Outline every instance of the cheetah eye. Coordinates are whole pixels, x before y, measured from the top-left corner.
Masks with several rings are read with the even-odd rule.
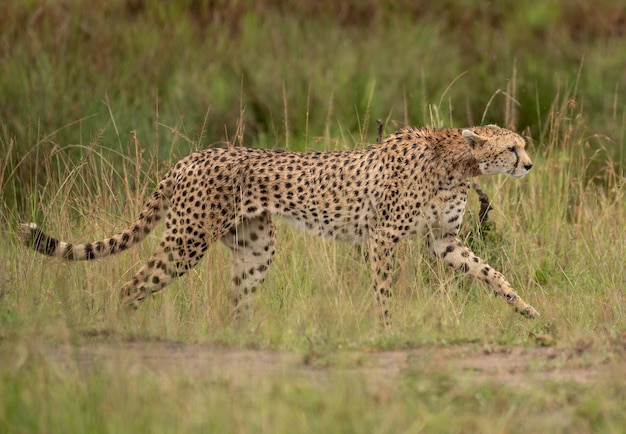
[[[509,151],[515,153],[517,152],[517,150],[515,146],[512,146],[508,148]]]

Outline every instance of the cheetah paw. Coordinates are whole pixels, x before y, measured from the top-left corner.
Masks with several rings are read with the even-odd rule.
[[[530,319],[536,318],[541,315],[531,306],[527,306],[527,307],[519,311],[522,315]]]

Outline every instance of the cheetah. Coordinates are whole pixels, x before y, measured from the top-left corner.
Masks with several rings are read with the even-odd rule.
[[[471,275],[485,282],[516,311],[529,318],[538,317],[538,312],[518,295],[504,276],[474,254],[459,238],[471,178],[482,175],[506,174],[516,178],[523,178],[534,165],[525,150],[525,140],[517,134],[494,124],[463,129],[405,128],[390,135],[382,142],[360,150],[329,152],[297,152],[239,147],[210,148],[193,153],[177,162],[159,183],[135,221],[122,232],[96,242],[73,244],[48,236],[33,223],[22,225],[24,243],[40,253],[69,260],[94,260],[124,251],[140,242],[164,219],[165,227],[160,243],[148,261],[120,291],[121,303],[136,309],[147,296],[160,290],[198,264],[210,244],[219,240],[230,249],[232,262],[231,308],[236,318],[249,306],[256,291],[265,279],[275,254],[275,230],[273,216],[278,216],[300,229],[322,236],[363,245],[370,262],[375,298],[382,324],[388,330],[391,326],[392,268],[395,248],[400,241],[417,232],[425,235],[431,255],[461,273]]]

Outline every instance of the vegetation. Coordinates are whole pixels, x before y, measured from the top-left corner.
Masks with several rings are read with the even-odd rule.
[[[0,4],[0,216],[2,223],[0,261],[0,432],[398,432],[593,432],[621,432],[624,423],[626,324],[626,196],[625,5],[611,0],[564,2],[394,1],[182,1],[118,0],[88,3],[83,0],[34,1]],[[229,259],[226,250],[216,244],[201,265],[129,316],[117,309],[117,290],[148,256],[158,239],[155,235],[127,254],[96,263],[67,264],[39,256],[20,247],[16,232],[20,222],[34,220],[52,233],[73,241],[94,240],[126,227],[169,163],[195,149],[227,143],[295,149],[353,149],[376,141],[376,118],[383,118],[387,132],[404,125],[462,126],[495,122],[526,134],[536,166],[524,181],[496,177],[479,181],[492,201],[492,231],[477,237],[479,200],[473,195],[464,233],[474,250],[507,275],[521,295],[543,314],[536,322],[517,316],[479,282],[458,278],[429,260],[418,237],[403,244],[398,254],[393,333],[386,336],[376,323],[366,261],[355,247],[315,238],[279,225],[277,257],[248,324],[232,324],[228,307]],[[164,369],[154,369],[114,349],[127,343],[164,343],[250,350],[261,359],[268,351],[297,356],[300,363],[253,376],[244,370],[260,367],[244,363],[240,377],[203,366],[191,372],[177,369],[176,346],[162,353]],[[532,359],[517,382],[414,357],[393,375],[370,369],[367,362],[386,352],[455,350],[454,355],[526,351],[551,344],[547,358]],[[571,364],[591,372],[590,378],[564,381],[549,374]],[[105,346],[106,351],[86,360],[79,349]]]

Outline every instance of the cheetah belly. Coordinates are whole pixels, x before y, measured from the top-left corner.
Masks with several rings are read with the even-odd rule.
[[[364,241],[366,232],[364,223],[357,220],[347,223],[339,219],[326,220],[327,222],[318,221],[316,220],[312,222],[301,218],[288,215],[281,215],[280,218],[291,226],[300,231],[307,232],[326,238],[330,238],[345,242],[354,243],[360,243]]]

